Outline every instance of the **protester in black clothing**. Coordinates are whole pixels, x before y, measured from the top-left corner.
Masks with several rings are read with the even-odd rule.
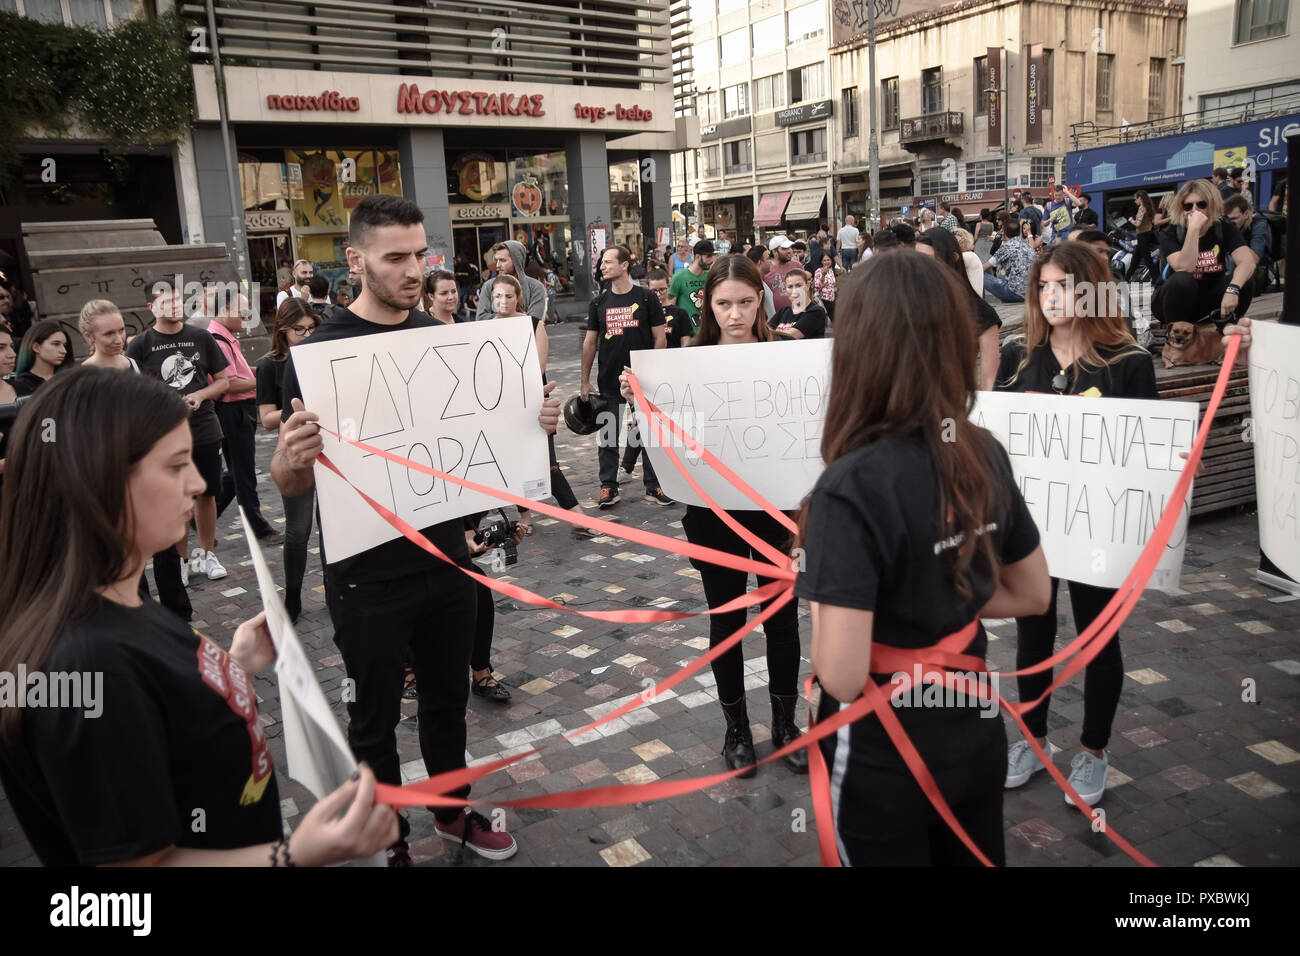
[[[602,509],[611,507],[618,502],[619,441],[625,402],[620,393],[619,375],[631,361],[631,352],[639,349],[666,348],[665,318],[658,297],[646,289],[633,285],[629,276],[630,252],[625,246],[611,246],[602,251],[599,263],[600,274],[610,283],[608,290],[592,301],[582,348],[581,397],[586,402],[594,391],[607,403],[602,413],[598,455],[601,486],[597,503]],[[648,456],[642,455],[642,466],[646,500],[651,503],[672,504],[659,485]],[[599,351],[598,387],[591,384],[591,370]]]
[[[947,230],[931,229],[917,238],[916,250],[924,254],[930,254],[961,277],[969,294],[964,297],[974,320],[978,358],[978,388],[985,391],[993,387],[1000,355],[999,332],[1002,323],[997,311],[974,291],[969,282],[959,243]]]
[[[11,382],[19,396],[30,395],[52,378],[55,373],[74,364],[68,336],[58,320],[46,319],[31,327],[23,337],[17,354],[16,369]]]
[[[380,782],[401,784],[401,772],[394,731],[400,719],[400,697],[405,659],[411,655],[417,680],[420,747],[429,776],[465,767],[465,707],[469,697],[468,670],[475,625],[476,601],[473,583],[460,572],[402,537],[333,563],[325,553],[327,603],[348,676],[356,682],[356,699],[349,704],[348,738],[355,755],[369,762]],[[413,201],[392,195],[371,195],[352,209],[347,254],[351,267],[364,271],[364,289],[352,307],[321,327],[301,349],[311,349],[316,343],[435,325],[435,320],[418,309],[427,247],[423,213]],[[271,467],[273,478],[285,495],[304,495],[314,486],[313,466],[323,447],[317,414],[304,408],[292,354],[283,380],[284,421]],[[490,859],[503,859],[516,853],[515,840],[474,810],[434,809],[436,833]],[[455,519],[422,529],[422,533],[453,561],[467,560],[463,521]],[[410,865],[407,821],[402,817],[402,839],[391,849],[390,865]],[[543,430],[553,433],[559,418],[559,399],[547,399],[538,420]],[[467,795],[468,785],[453,794]]]
[[[1075,226],[1082,229],[1095,229],[1099,227],[1100,220],[1097,211],[1090,208],[1090,197],[1086,194],[1080,193],[1077,199],[1075,215]]]
[[[649,271],[647,278],[647,288],[658,297],[665,319],[665,335],[667,347],[671,348],[689,345],[697,330],[697,325],[686,310],[673,304],[674,300],[669,291],[669,277],[663,269]]]
[[[307,340],[321,322],[320,316],[301,299],[289,297],[280,305],[274,318],[271,349],[256,365],[256,398],[261,425],[272,431],[279,431],[282,419],[284,374],[291,348]],[[282,495],[285,523],[283,549],[285,579],[283,601],[292,621],[296,622],[302,611],[301,588],[305,573],[315,505],[314,489],[297,496]]]
[[[1004,345],[996,390],[1141,399],[1158,399],[1152,356],[1133,339],[1118,305],[1097,291],[1111,286],[1109,266],[1102,254],[1083,242],[1066,242],[1047,248],[1031,269],[1027,290],[1024,332]],[[1118,632],[1086,669],[1080,753],[1073,758],[1069,782],[1090,806],[1100,801],[1105,789],[1108,758],[1105,752],[1125,676]],[[1056,597],[1058,581],[1053,578],[1050,605],[1043,614],[1017,617],[1017,670],[1044,662],[1053,653],[1057,632]],[[1080,634],[1093,622],[1116,592],[1112,589],[1068,581],[1076,631]],[[1044,766],[1025,741],[1019,741],[1009,749],[1006,787],[1019,787]],[[1051,669],[1017,678],[1020,701],[1035,700],[1051,683]],[[1025,723],[1046,750],[1048,699],[1024,715]],[[1080,303],[1093,303],[1086,313],[1078,310]]]
[[[1145,264],[1154,276],[1155,266],[1150,255],[1158,248],[1158,236],[1155,226],[1156,208],[1145,190],[1137,190],[1134,197],[1136,205],[1135,215],[1127,221],[1136,228],[1137,244],[1124,277],[1130,281],[1139,265]]]
[[[988,640],[977,619],[1040,611],[1047,603],[1047,571],[1036,528],[1018,491],[1006,454],[994,437],[971,423],[967,414],[975,389],[974,330],[967,316],[965,278],[915,253],[900,252],[869,263],[846,284],[831,362],[831,387],[821,452],[827,466],[801,512],[800,544],[807,550],[795,593],[809,600],[813,627],[812,660],[822,691],[819,719],[827,719],[854,702],[871,680],[878,686],[932,774],[950,809],[981,851],[995,864],[1004,864],[1001,787],[1006,735],[993,703],[970,695],[941,695],[939,704],[918,705],[921,688],[909,686],[914,678],[938,680],[936,664],[891,675],[874,663],[873,642],[897,649],[922,649],[971,626],[970,644],[954,650],[982,660]],[[970,865],[976,862],[930,805],[877,717],[869,715],[820,743],[828,764],[840,858],[847,865]],[[970,673],[974,692],[980,672]]]
[[[60,673],[80,679],[84,694],[75,706],[0,708],[0,780],[31,846],[46,866],[94,865],[229,866],[321,865],[374,854],[397,835],[393,809],[374,805],[374,775],[367,769],[315,805],[285,841],[274,769],[250,678],[270,665],[276,656],[262,613],[237,627],[228,652],[137,593],[136,586],[148,557],[178,539],[205,484],[191,460],[190,411],[178,393],[147,376],[89,367],[61,376],[33,398],[17,422],[9,488],[0,507],[0,672]],[[75,441],[47,441],[41,432],[51,419]],[[205,825],[193,826],[197,808]]]
[[[703,291],[700,327],[694,347],[774,341],[763,315],[763,283],[756,266],[744,255],[721,256],[711,270]],[[764,623],[772,714],[772,740],[777,749],[800,734],[794,719],[800,651],[796,602],[791,601]],[[754,776],[756,755],[746,707],[742,650],[738,644],[711,664],[727,726],[722,754],[729,769],[751,768],[743,777]],[[709,508],[689,505],[681,523],[689,542],[762,562],[769,559],[724,524]],[[690,559],[699,574],[709,608],[717,608],[747,593],[748,573]],[[782,554],[789,554],[790,532],[764,511],[729,511],[736,521]],[[741,609],[710,616],[710,645],[715,646],[743,626],[747,611]],[[783,759],[795,773],[807,773],[807,752],[799,749]],[[631,400],[632,393],[625,374],[618,379],[624,399]],[[770,583],[771,578],[757,577],[758,587]]]
[[[791,301],[791,305],[779,310],[768,323],[773,333],[778,339],[814,339],[824,337],[828,322],[826,310],[811,299],[811,280],[809,274],[801,270],[793,270],[785,275],[786,292]]]
[[[1256,260],[1237,227],[1223,215],[1222,200],[1212,185],[1204,180],[1192,180],[1181,186],[1173,202],[1170,225],[1159,233],[1160,250],[1165,263],[1165,280],[1153,296],[1152,311],[1156,318],[1166,325],[1176,321],[1198,322],[1213,315],[1220,324],[1231,316],[1246,315],[1254,293],[1252,280]]]

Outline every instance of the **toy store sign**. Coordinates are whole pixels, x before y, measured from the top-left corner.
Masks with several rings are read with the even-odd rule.
[[[620,121],[649,122],[653,120],[652,110],[643,108],[638,105],[626,106],[617,103],[612,110],[602,106],[575,104],[575,116],[580,119],[586,119],[593,123],[603,119],[612,118]]]

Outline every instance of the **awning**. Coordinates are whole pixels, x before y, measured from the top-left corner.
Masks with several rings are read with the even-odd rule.
[[[754,216],[753,225],[757,227],[771,227],[780,225],[782,215],[791,196],[790,191],[763,194],[760,198],[759,204]]]
[[[799,221],[818,218],[826,192],[825,187],[794,191],[785,212],[786,221]]]

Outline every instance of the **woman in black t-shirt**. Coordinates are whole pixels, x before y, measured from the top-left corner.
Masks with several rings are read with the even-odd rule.
[[[792,305],[780,309],[768,323],[777,339],[812,339],[824,337],[828,322],[827,312],[822,306],[812,300],[811,279],[806,271],[795,269],[785,275],[786,291]]]
[[[995,437],[970,423],[967,414],[976,389],[973,327],[966,307],[965,277],[917,253],[901,251],[869,261],[841,289],[822,451],[827,466],[802,509],[800,543],[807,552],[795,592],[810,602],[813,628],[812,662],[822,688],[819,719],[825,720],[857,699],[869,680],[880,686],[960,825],[992,863],[1004,864],[1001,788],[1007,737],[995,701],[945,692],[936,697],[923,686],[940,678],[922,650],[970,627],[971,639],[954,650],[975,659],[966,675],[979,686],[988,639],[975,619],[1036,612],[1047,605],[1047,571],[1036,528],[1016,487],[1007,456]],[[841,862],[850,865],[957,865],[977,862],[932,807],[873,713],[821,742],[828,766]],[[911,668],[877,662],[876,643],[911,654]]]
[[[1153,297],[1152,310],[1155,317],[1167,325],[1177,321],[1196,322],[1215,315],[1220,326],[1231,316],[1245,316],[1252,300],[1255,257],[1235,224],[1223,215],[1222,197],[1218,189],[1206,180],[1192,180],[1181,186],[1172,203],[1170,224],[1158,232],[1159,249],[1165,265],[1165,278]]]
[[[1101,252],[1082,242],[1066,242],[1049,248],[1035,263],[1028,277],[1023,334],[1005,343],[996,390],[1142,399],[1158,399],[1152,355],[1134,341],[1122,314],[1107,262]],[[1091,807],[1104,793],[1108,760],[1105,751],[1122,689],[1123,665],[1118,632],[1086,669],[1081,751],[1073,760],[1069,782]],[[1017,670],[1037,664],[1052,656],[1057,632],[1056,598],[1058,581],[1053,578],[1051,603],[1045,614],[1017,618]],[[1069,580],[1069,587],[1076,631],[1081,633],[1099,615],[1116,591]],[[1019,787],[1044,766],[1025,741],[1017,741],[1008,752],[1007,788]],[[1051,669],[1017,678],[1020,701],[1036,699],[1051,684]],[[1026,724],[1045,749],[1049,699],[1023,716]]]
[[[691,348],[773,341],[773,334],[764,318],[764,286],[757,266],[745,255],[733,254],[717,258],[704,286],[697,336]],[[794,719],[800,651],[797,604],[793,599],[765,622],[773,743],[777,749],[800,735]],[[742,777],[754,776],[756,759],[745,699],[743,654],[738,644],[711,664],[718,695],[727,726],[722,754],[729,769],[750,768]],[[769,560],[732,530],[707,507],[688,505],[681,524],[690,543],[761,561]],[[749,573],[691,559],[691,564],[699,573],[709,607],[714,609],[747,593]],[[728,511],[737,522],[783,554],[789,554],[790,532],[764,511]],[[710,616],[710,643],[713,647],[742,627],[747,617],[745,608]],[[786,765],[796,773],[807,773],[807,754],[801,748],[784,757]],[[621,394],[628,403],[634,400],[625,369],[620,378]],[[769,583],[773,579],[758,577],[758,587]]]
[[[999,332],[1002,322],[996,310],[974,291],[969,282],[961,249],[957,239],[945,229],[931,229],[917,238],[917,251],[923,254],[931,254],[941,263],[953,270],[964,282],[965,298],[975,324],[979,359],[978,389],[987,390],[993,387],[999,360]]]
[[[397,819],[391,807],[374,805],[374,776],[367,768],[308,811],[288,842],[283,839],[278,789],[250,677],[273,663],[275,653],[262,614],[238,627],[228,652],[137,592],[137,584],[147,558],[179,538],[205,485],[193,462],[189,407],[174,390],[150,377],[93,368],[71,371],[42,388],[18,417],[8,484],[0,508],[0,672],[46,675],[47,692],[39,704],[0,708],[0,779],[30,843],[45,865],[313,865],[369,856],[397,839]],[[43,441],[49,419],[75,441]]]
[[[278,308],[274,319],[271,349],[256,365],[256,388],[259,417],[264,428],[278,432],[282,416],[282,400],[283,379],[290,348],[305,342],[322,320],[303,300],[290,296]],[[315,498],[314,489],[303,495],[282,497],[285,519],[283,554],[285,577],[284,605],[292,621],[296,622],[302,611],[301,588],[306,569],[308,548],[312,527]]]
[[[24,336],[17,355],[16,368],[12,383],[19,396],[30,395],[52,378],[56,372],[72,366],[72,355],[68,336],[59,322],[51,318],[35,324]]]

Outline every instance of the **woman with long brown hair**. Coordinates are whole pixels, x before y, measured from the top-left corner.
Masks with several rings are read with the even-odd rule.
[[[1125,322],[1106,257],[1085,242],[1067,242],[1048,248],[1032,267],[1027,283],[1024,332],[1004,344],[995,390],[1141,399],[1158,399],[1152,355],[1136,343]],[[1081,750],[1073,760],[1069,782],[1091,807],[1104,793],[1108,760],[1105,750],[1123,686],[1123,665],[1118,633],[1086,668]],[[1017,617],[1017,670],[1043,662],[1053,653],[1057,630],[1056,597],[1059,580],[1051,580],[1051,603],[1043,614]],[[1068,582],[1076,631],[1081,633],[1100,613],[1116,591],[1073,581]],[[1024,784],[1044,766],[1026,741],[1018,741],[1009,751],[1005,785],[1010,789]],[[1051,669],[1017,678],[1020,701],[1034,700],[1051,684]],[[1046,751],[1048,698],[1024,716],[1025,723]]]
[[[166,550],[181,536],[205,483],[194,465],[189,407],[177,392],[152,377],[89,367],[58,376],[38,391],[18,416],[7,483],[0,504],[0,673],[45,675],[47,688],[77,686],[71,700],[46,697],[39,706],[0,707],[0,780],[31,846],[45,865],[246,866],[319,865],[372,855],[397,837],[397,820],[392,808],[374,805],[374,774],[367,768],[317,804],[285,841],[277,785],[250,677],[272,664],[275,655],[263,613],[237,627],[228,652],[136,591],[148,556]],[[62,441],[47,441],[47,422],[56,421]],[[200,807],[204,826],[192,825]]]
[[[704,285],[698,332],[691,348],[776,341],[764,314],[764,286],[757,265],[742,253],[717,258]],[[800,648],[796,602],[791,601],[764,623],[772,716],[772,739],[776,749],[800,735],[795,718]],[[741,777],[754,776],[756,758],[745,698],[744,661],[739,644],[712,663],[718,697],[727,724],[723,752],[728,769],[752,768]],[[689,542],[758,561],[768,559],[734,532],[707,507],[688,505],[681,524]],[[747,593],[748,573],[690,559],[699,574],[709,608],[716,608]],[[730,511],[731,518],[782,553],[788,553],[791,533],[764,511]],[[710,643],[713,647],[743,626],[747,610],[710,615]],[[788,767],[796,773],[807,773],[807,751],[797,750],[784,758]],[[624,399],[633,401],[626,370],[619,381]],[[757,586],[768,584],[772,579],[757,577]]]
[[[20,396],[30,395],[47,382],[60,370],[73,367],[72,352],[68,336],[59,320],[45,319],[31,327],[23,338],[17,354],[16,367],[11,383]]]
[[[320,315],[302,300],[291,296],[285,299],[277,309],[273,322],[272,343],[269,352],[257,363],[256,372],[258,413],[262,425],[269,430],[278,431],[281,419],[283,380],[290,349],[306,340],[320,323]],[[283,553],[285,576],[284,603],[292,621],[296,622],[302,611],[301,588],[306,569],[308,545],[311,534],[315,499],[314,490],[299,496],[282,496],[285,518]]]
[[[1036,528],[1018,491],[1006,454],[995,438],[968,420],[976,389],[974,333],[961,276],[930,258],[901,249],[855,270],[841,291],[821,452],[826,467],[800,513],[800,545],[806,550],[795,593],[811,603],[813,667],[822,688],[819,719],[825,720],[857,699],[869,681],[888,686],[891,677],[873,664],[873,642],[897,649],[923,649],[970,627],[971,640],[954,651],[983,659],[988,639],[976,619],[1038,612],[1047,604],[1047,571]],[[950,865],[976,862],[928,802],[875,715],[869,715],[820,742],[831,773],[832,803],[841,861],[849,865]],[[982,852],[996,864],[1004,863],[1001,791],[1007,738],[1000,719],[981,719],[996,703],[946,694],[948,706],[918,706],[921,687],[901,688],[895,711],[955,816]]]

